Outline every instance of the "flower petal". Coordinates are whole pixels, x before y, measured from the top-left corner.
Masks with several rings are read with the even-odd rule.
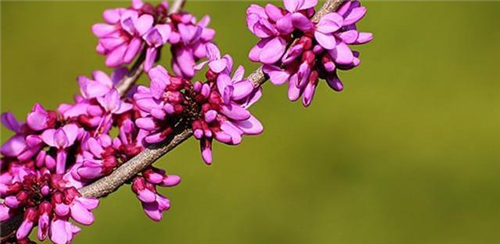
[[[354,56],[352,52],[348,46],[344,43],[343,42],[339,42],[335,48],[330,50],[329,53],[335,62],[335,63],[339,64],[348,65],[352,63],[354,59]]]
[[[288,73],[277,66],[271,65],[264,65],[263,68],[263,72],[268,75],[269,75],[271,82],[276,85],[281,85],[285,83],[288,79],[290,75]]]
[[[320,45],[324,48],[328,50],[331,50],[335,48],[336,46],[336,40],[333,34],[325,34],[321,32],[317,31],[315,31],[314,34],[315,38]]]
[[[353,9],[352,9],[350,13],[344,18],[344,22],[343,25],[346,26],[354,24],[364,17],[367,11],[365,7],[358,7]]]
[[[84,205],[77,201],[74,201],[70,208],[71,210],[71,217],[77,222],[84,225],[91,225],[94,221],[94,217],[93,215]]]
[[[286,47],[286,42],[283,38],[279,37],[275,37],[267,42],[260,53],[259,57],[261,62],[265,64],[273,64],[280,60],[285,51]]]
[[[343,20],[342,16],[337,13],[333,12],[333,13],[326,14],[326,15],[322,17],[317,25],[316,24],[317,31],[324,33],[332,33],[338,30],[342,27],[343,23],[344,20]]]
[[[263,127],[259,120],[257,120],[254,116],[250,116],[250,118],[246,120],[242,121],[236,121],[235,123],[238,127],[241,130],[247,135],[257,135],[263,132]]]
[[[309,32],[313,30],[315,28],[313,23],[305,16],[301,13],[293,13],[291,19],[292,17],[292,22],[293,26],[299,29],[304,32]]]

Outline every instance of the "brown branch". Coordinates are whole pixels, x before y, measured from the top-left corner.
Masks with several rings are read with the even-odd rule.
[[[136,156],[119,167],[109,175],[89,185],[84,187],[79,190],[82,195],[86,197],[90,197],[101,198],[113,192],[136,175],[151,165],[157,160],[172,150],[186,140],[192,136],[192,131],[190,127],[185,124],[181,124],[176,127],[172,136],[164,143],[152,146],[146,149]],[[142,61],[135,64],[127,77],[122,80],[117,88],[124,94],[136,81],[142,72]],[[4,241],[7,237],[11,237],[20,224],[20,217],[18,215],[12,217],[1,225],[1,240]],[[325,3],[312,18],[313,22],[317,22],[324,15],[337,9],[344,0],[327,0]],[[247,77],[257,88],[266,82],[268,78],[262,71],[262,67],[261,66]],[[179,11],[186,0],[176,0],[172,7],[171,11]]]
[[[192,131],[189,127],[183,126],[179,126],[171,138],[162,144],[154,145],[146,149],[136,156],[119,167],[111,174],[87,186],[80,189],[79,192],[85,197],[93,197],[98,198],[106,196],[117,189],[126,182],[145,169],[154,162],[186,140],[192,135]]]

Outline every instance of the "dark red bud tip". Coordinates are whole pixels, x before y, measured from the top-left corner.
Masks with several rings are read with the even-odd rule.
[[[33,208],[29,208],[25,211],[24,216],[24,220],[26,220],[30,222],[34,222],[37,219],[38,215],[37,211]]]
[[[313,84],[317,84],[319,77],[319,75],[317,71],[315,70],[314,70],[310,73],[309,80],[308,79],[309,83]]]
[[[48,111],[48,114],[47,125],[49,128],[53,128],[54,127],[57,120],[57,113],[53,111]]]
[[[132,188],[133,192],[137,194],[140,191],[144,190],[146,188],[145,183],[146,183],[144,178],[142,177],[135,177],[132,184]]]
[[[303,36],[299,39],[298,43],[303,45],[303,49],[305,50],[309,50],[311,49],[313,45],[312,38],[307,36]]]
[[[162,4],[158,4],[155,9],[156,14],[157,14],[163,17],[164,15],[165,17],[168,13],[168,9]]]
[[[202,110],[204,113],[212,109],[212,106],[208,103],[206,103],[201,106]]]
[[[181,22],[182,20],[182,15],[175,13],[170,15],[170,19],[175,22]]]
[[[117,162],[116,157],[112,156],[109,156],[104,159],[103,163],[105,174],[107,174],[111,173],[116,166],[117,166]]]
[[[81,195],[76,188],[72,187],[64,189],[65,199],[68,204],[72,202],[74,198],[78,197],[82,196]]]
[[[23,203],[23,202],[27,202],[25,201],[27,200],[29,196],[28,192],[27,192],[23,190],[24,191],[20,191],[16,196],[16,197],[19,201]]]
[[[155,7],[149,3],[144,3],[141,9],[141,10],[143,13],[144,14],[154,15],[154,13]]]
[[[184,86],[185,83],[183,79],[179,77],[171,77],[170,80],[171,84],[168,86],[167,87],[168,90],[173,91],[178,91],[185,87]]]
[[[207,80],[207,81],[211,82],[215,82],[217,80],[218,74],[214,72],[210,69],[206,72],[205,76]]]
[[[167,128],[163,131],[161,133],[161,137],[164,138],[165,138],[170,135],[173,131],[172,127],[169,127]]]
[[[85,115],[80,115],[79,117],[78,115],[77,121],[81,124],[85,126],[90,127],[92,126],[92,124],[90,120],[89,116]]]
[[[17,182],[13,184],[9,186],[8,185],[8,189],[6,193],[8,195],[13,195],[19,192],[22,188],[22,184],[19,182]]]
[[[309,50],[309,51],[304,52],[302,56],[302,62],[307,62],[310,66],[314,63],[315,59],[315,55],[314,52]]]
[[[64,196],[61,192],[57,192],[53,194],[52,200],[53,204],[59,204],[63,202]]]
[[[178,104],[177,103],[174,107],[174,113],[175,115],[179,115],[183,113],[184,109],[184,107],[182,105]]]
[[[39,209],[39,215],[46,214],[48,214],[50,216],[52,213],[52,204],[50,202],[46,201],[45,201],[41,203]]]
[[[37,243],[32,241],[28,238],[24,238],[26,239],[16,240],[16,243],[21,244],[35,244]]]

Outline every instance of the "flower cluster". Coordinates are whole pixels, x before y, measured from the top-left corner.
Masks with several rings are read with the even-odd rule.
[[[215,37],[215,31],[207,27],[210,20],[208,16],[204,17],[198,24],[194,15],[185,12],[179,13],[169,13],[169,6],[167,2],[160,3],[156,7],[148,3],[144,3],[140,0],[134,0],[130,8],[119,8],[106,10],[103,14],[105,23],[95,24],[92,28],[93,33],[100,39],[96,49],[98,53],[106,56],[106,65],[111,68],[130,63],[145,49],[145,55],[144,70],[149,71],[159,57],[158,52],[166,43],[172,44],[172,65],[177,75],[187,78],[191,78],[195,75],[193,67],[196,61],[205,57],[205,45]]]
[[[37,103],[26,117],[26,123],[21,123],[10,113],[4,113],[1,117],[3,125],[15,133],[0,149],[1,156],[0,195],[4,200],[0,205],[0,221],[4,222],[15,215],[24,214],[23,222],[17,231],[15,238],[21,242],[26,241],[33,227],[38,226],[38,238],[42,241],[48,236],[55,243],[69,243],[80,229],[69,220],[72,219],[79,224],[92,225],[94,218],[90,211],[97,207],[98,199],[81,197],[79,189],[111,173],[120,165],[138,154],[145,149],[144,139],[152,134],[148,131],[143,130],[136,125],[136,120],[142,116],[131,97],[121,97],[114,85],[128,72],[123,68],[118,68],[110,77],[102,71],[94,71],[92,79],[82,76],[78,78],[81,94],[76,96],[74,104],[61,104],[56,111],[47,110]],[[138,195],[145,187],[155,194],[154,199],[139,197],[147,215],[154,220],[161,220],[162,211],[169,209],[168,199],[156,194],[154,186],[175,186],[181,179],[174,175],[166,175],[164,170],[150,167],[134,180],[133,191]],[[118,134],[114,138],[110,133],[112,128],[118,128]],[[136,183],[142,178],[145,184]]]
[[[240,145],[243,135],[257,135],[263,132],[263,125],[248,110],[262,95],[262,88],[244,77],[245,70],[241,65],[235,69],[231,55],[223,55],[213,41],[215,31],[207,27],[211,19],[207,15],[199,21],[187,12],[172,13],[166,1],[155,6],[138,0],[133,0],[131,7],[106,10],[103,15],[105,23],[95,24],[91,30],[99,39],[96,52],[106,56],[105,66],[115,68],[111,76],[101,71],[94,71],[91,77],[81,76],[77,79],[80,91],[72,103],[59,105],[55,111],[45,109],[42,105],[36,103],[26,117],[26,122],[19,122],[10,111],[1,115],[1,123],[15,134],[0,147],[0,221],[4,223],[18,216],[23,216],[21,224],[15,234],[3,240],[21,243],[30,243],[28,238],[34,227],[38,226],[37,237],[41,241],[49,237],[52,242],[64,244],[70,242],[81,229],[73,223],[90,226],[94,220],[92,212],[99,204],[98,199],[84,196],[78,191],[112,173],[119,167],[152,145],[166,142],[179,132],[192,130],[194,137],[199,141],[203,162],[212,164],[212,142],[215,140],[228,145]],[[252,4],[247,12],[247,23],[250,30],[262,40],[250,51],[250,60],[263,63],[263,70],[275,85],[289,82],[289,98],[294,101],[302,96],[305,107],[311,103],[319,78],[325,79],[334,90],[342,91],[342,84],[337,75],[337,70],[347,70],[359,65],[359,53],[350,50],[349,45],[370,42],[372,34],[357,31],[356,24],[367,11],[357,1],[344,3],[337,12],[326,14],[317,22],[311,21],[317,0],[284,0],[285,9],[269,4],[264,8]],[[170,200],[158,193],[157,187],[170,187],[179,184],[181,178],[151,165],[141,171],[137,170],[128,182],[147,216],[157,222],[170,207]],[[125,95],[118,87],[131,79],[130,73],[146,71],[150,82],[149,87],[130,84]],[[161,65],[154,65],[159,59],[161,48],[167,43],[171,44],[173,74]],[[206,68],[205,81],[191,81],[197,72]],[[136,60],[131,72],[125,66]]]
[[[141,202],[144,210],[148,217],[155,221],[160,221],[162,218],[163,211],[169,210],[170,206],[170,201],[156,191],[156,186],[171,187],[176,185],[180,183],[180,177],[173,175],[166,175],[165,171],[161,169],[150,166],[149,168],[142,172],[141,176],[136,176],[133,180],[132,186],[132,190],[137,196],[137,197]]]
[[[261,88],[255,88],[250,81],[243,79],[244,71],[243,67],[239,67],[231,79],[233,63],[231,58],[228,54],[221,59],[219,49],[213,44],[207,44],[207,51],[209,60],[194,67],[199,70],[208,62],[209,68],[206,74],[207,82],[198,82],[192,83],[184,79],[170,75],[164,67],[158,66],[151,69],[148,73],[150,80],[150,87],[139,86],[134,96],[135,103],[140,110],[141,117],[136,120],[136,124],[139,128],[148,132],[144,142],[151,144],[162,142],[173,132],[175,126],[183,119],[189,118],[195,138],[201,141],[202,159],[208,164],[212,163],[211,148],[212,139],[231,145],[240,144],[242,135],[254,135],[262,133],[262,124],[246,110],[261,97]]]
[[[212,155],[211,144],[213,139],[229,145],[238,145],[241,141],[243,135],[257,135],[263,132],[263,128],[261,124],[248,110],[251,105],[258,101],[262,94],[262,88],[255,88],[253,84],[248,80],[243,78],[245,72],[243,67],[239,66],[231,77],[233,66],[233,60],[228,54],[221,58],[219,49],[215,45],[209,44],[207,50],[209,60],[198,65],[196,68],[200,69],[207,63],[209,68],[206,74],[207,79],[207,83],[196,82],[194,85],[194,90],[197,94],[196,101],[201,107],[201,114],[200,118],[192,122],[192,128],[196,139],[200,141],[203,160],[208,164],[212,164]]]
[[[372,41],[372,34],[358,31],[355,24],[366,14],[366,8],[362,7],[358,1],[347,1],[336,11],[325,15],[316,23],[311,20],[315,12],[314,8],[318,0],[284,0],[285,9],[269,4],[263,8],[257,5],[251,5],[247,10],[247,25],[251,32],[261,39],[252,49],[249,54],[250,61],[263,63],[263,72],[269,75],[271,82],[277,85],[289,82],[288,98],[294,102],[302,96],[302,102],[304,106],[309,106],[313,98],[319,78],[325,79],[330,87],[337,91],[343,90],[343,85],[337,74],[337,70],[348,70],[360,65],[359,53],[350,49],[348,45],[363,44]]]
[[[171,46],[172,58],[171,63],[174,73],[178,76],[188,79],[193,78],[196,73],[194,67],[197,61],[207,57],[206,45],[213,42],[212,41],[215,36],[215,31],[207,26],[210,22],[210,16],[204,16],[201,20],[197,22],[195,17],[188,13],[182,12],[184,13],[174,14],[171,16],[174,33],[169,41],[173,45]]]
[[[70,222],[70,218],[81,225],[89,225],[93,223],[94,217],[90,211],[96,208],[99,203],[97,199],[82,197],[75,187],[66,179],[68,168],[75,164],[75,155],[86,133],[77,122],[63,119],[54,111],[47,111],[40,105],[36,104],[28,115],[26,124],[18,122],[11,113],[2,114],[2,123],[16,134],[1,146],[0,197],[5,200],[0,204],[0,221],[5,221],[15,215],[24,214],[23,221],[15,236],[19,242],[27,241],[28,236],[35,226],[39,226],[37,236],[42,241],[48,237],[55,243],[69,243],[80,229]]]

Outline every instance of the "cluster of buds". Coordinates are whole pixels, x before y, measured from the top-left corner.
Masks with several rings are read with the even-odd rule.
[[[220,52],[214,44],[207,45],[208,60],[198,65],[196,68],[200,69],[207,64],[209,68],[206,74],[207,82],[203,83],[195,81],[194,90],[198,95],[194,99],[201,107],[201,116],[192,122],[192,128],[196,139],[200,140],[200,144],[203,160],[208,164],[212,164],[212,155],[211,144],[213,139],[229,145],[238,145],[241,141],[243,135],[257,135],[263,132],[262,124],[247,110],[251,105],[258,101],[262,94],[262,88],[255,88],[253,83],[244,78],[244,68],[240,65],[231,77],[233,62],[232,58],[228,55],[221,57]]]
[[[4,222],[15,215],[23,214],[22,222],[15,236],[10,237],[20,242],[29,242],[28,237],[34,227],[38,226],[37,238],[41,241],[45,240],[49,236],[50,240],[56,243],[70,243],[74,236],[81,229],[69,221],[71,217],[75,222],[84,225],[90,225],[94,222],[94,217],[91,211],[97,207],[100,202],[96,199],[82,197],[80,193],[73,187],[67,187],[67,182],[62,179],[61,175],[54,175],[47,169],[38,170],[34,161],[21,163],[12,161],[8,163],[2,160],[2,166],[9,167],[6,169],[2,169],[0,189],[0,195],[4,200],[0,205],[0,221]]]
[[[136,105],[140,110],[140,117],[135,122],[139,128],[148,132],[144,139],[145,143],[152,144],[164,141],[167,137],[173,133],[175,125],[179,123],[180,119],[185,117],[185,114],[192,105],[189,99],[189,94],[191,91],[191,83],[183,78],[171,76],[163,66],[158,65],[148,72],[150,80],[150,87],[143,86],[139,86],[133,97]]]
[[[96,49],[98,53],[106,56],[106,65],[111,68],[130,63],[145,49],[145,57],[144,68],[147,72],[154,64],[159,57],[158,52],[165,44],[170,43],[172,51],[172,65],[176,74],[185,78],[191,78],[195,75],[193,67],[196,61],[205,57],[205,45],[211,42],[215,35],[215,31],[207,27],[211,19],[206,15],[199,23],[194,16],[186,12],[176,13],[169,13],[169,6],[167,2],[162,2],[155,7],[148,3],[144,3],[140,0],[133,0],[131,8],[117,8],[104,11],[103,17],[106,23],[95,24],[92,28],[93,33],[100,39]]]
[[[148,217],[155,221],[160,221],[163,215],[163,211],[169,210],[170,206],[170,201],[166,198],[158,193],[156,189],[157,186],[167,187],[171,187],[176,185],[180,183],[180,177],[176,175],[167,175],[165,170],[157,168],[150,166],[149,168],[143,171],[141,175],[137,176],[133,179],[132,187],[132,191],[137,195],[137,197],[141,202],[144,211]]]
[[[356,23],[366,14],[366,8],[362,7],[358,1],[346,1],[337,11],[324,15],[317,23],[310,21],[315,12],[314,8],[318,0],[284,0],[285,9],[269,4],[264,8],[257,5],[250,6],[247,11],[247,25],[251,32],[262,39],[250,52],[249,57],[251,61],[263,63],[263,72],[269,76],[272,83],[279,85],[289,82],[288,98],[292,101],[297,101],[302,95],[302,102],[304,106],[309,106],[312,101],[319,79],[325,79],[330,87],[336,91],[343,91],[343,85],[337,74],[337,70],[348,70],[360,65],[359,53],[350,49],[348,45],[364,44],[371,41],[373,37],[371,33],[359,32],[356,27]],[[297,40],[292,42],[292,37]]]

